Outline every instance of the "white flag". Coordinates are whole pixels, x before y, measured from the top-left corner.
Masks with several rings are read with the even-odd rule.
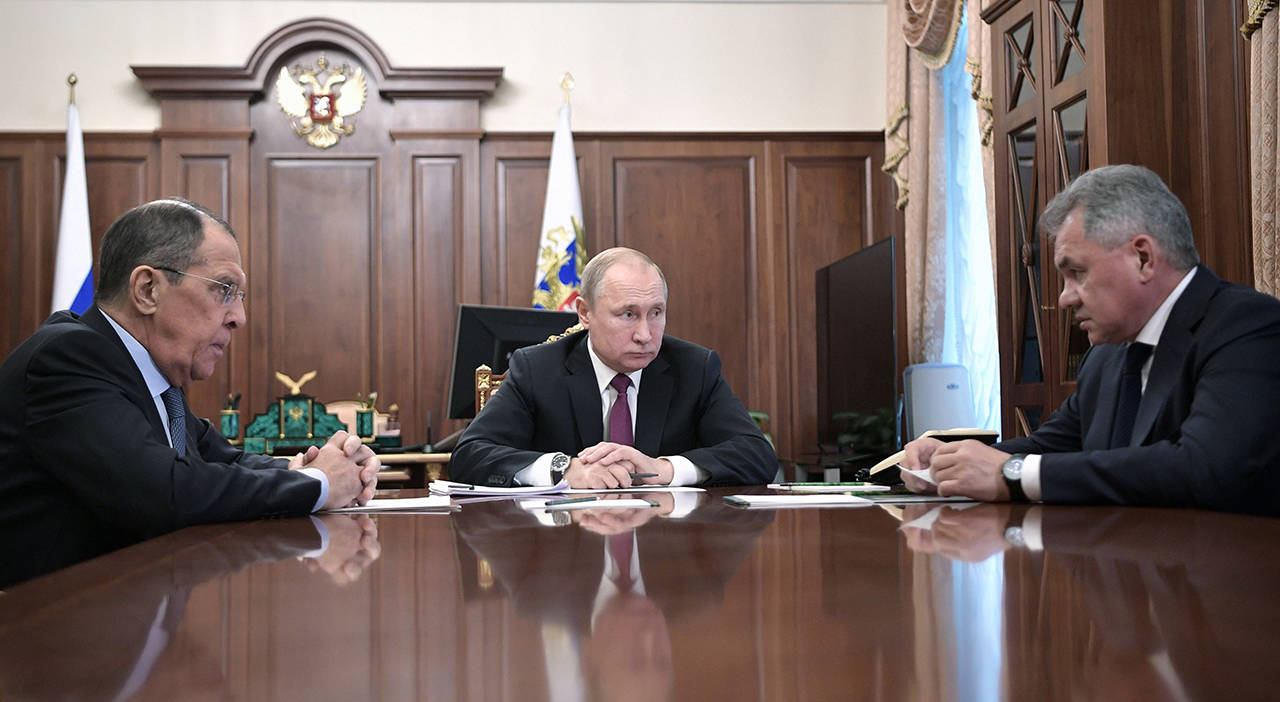
[[[578,297],[582,271],[586,258],[584,234],[582,223],[582,205],[576,160],[570,123],[570,106],[566,104],[561,107],[558,124],[553,140],[533,297],[533,307],[549,309],[575,310],[574,301]]]
[[[69,309],[79,314],[84,312],[92,303],[94,288],[92,273],[92,251],[82,135],[76,104],[68,105],[66,144],[66,167],[60,217],[52,301],[52,311]]]

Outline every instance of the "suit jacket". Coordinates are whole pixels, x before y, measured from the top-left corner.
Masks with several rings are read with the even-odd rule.
[[[449,472],[454,479],[478,484],[511,485],[515,474],[546,452],[562,452],[572,455],[603,440],[603,421],[599,388],[587,348],[587,332],[579,332],[558,341],[519,349],[512,355],[505,381],[463,434],[451,458]],[[710,473],[708,484],[761,484],[773,479],[777,469],[776,454],[721,375],[720,361],[715,351],[666,335],[656,358],[644,370],[637,399],[634,446],[650,457],[681,455]]]
[[[1076,392],[1032,435],[1003,442],[996,447],[1011,453],[1041,453],[1041,487],[1045,502],[1155,505],[1280,514],[1280,300],[1224,281],[1202,266],[1173,307],[1154,354],[1129,447],[1108,449],[1124,355],[1124,345],[1110,344],[1093,347],[1082,362]]]
[[[243,453],[232,447],[210,423],[186,411],[187,456],[181,457],[171,448],[156,407],[132,358],[102,312],[95,306],[80,317],[65,311],[55,313],[0,365],[0,539],[0,556],[13,565],[4,574],[10,583],[29,578],[187,525],[272,516],[299,516],[309,513],[319,496],[320,482],[285,468],[288,461]]]

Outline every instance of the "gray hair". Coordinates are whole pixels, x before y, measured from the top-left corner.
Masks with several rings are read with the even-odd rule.
[[[637,250],[624,247],[616,247],[600,252],[587,263],[583,270],[581,282],[581,295],[589,305],[594,304],[598,298],[605,274],[612,265],[626,261],[650,266],[656,271],[662,283],[664,300],[667,296],[668,292],[667,282],[660,268],[645,254]]]
[[[1078,177],[1049,203],[1040,217],[1040,229],[1052,241],[1069,215],[1077,209],[1081,211],[1083,236],[1110,250],[1125,243],[1142,232],[1150,235],[1175,269],[1185,271],[1197,265],[1199,261],[1188,215],[1183,203],[1173,194],[1157,174],[1144,167],[1135,165],[1109,165],[1090,170]]]
[[[109,227],[102,240],[99,258],[99,274],[94,303],[108,303],[116,301],[126,293],[133,270],[141,265],[184,271],[194,263],[193,259],[204,239],[204,227],[207,220],[215,222],[235,239],[235,233],[225,220],[205,207],[182,198],[172,197],[143,204],[124,213]],[[174,283],[178,282],[178,274],[166,272],[166,276]]]

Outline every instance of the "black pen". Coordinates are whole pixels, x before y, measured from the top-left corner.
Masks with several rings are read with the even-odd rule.
[[[639,479],[656,477],[659,475],[656,473],[633,473],[629,475],[634,479]]]
[[[585,497],[577,497],[552,500],[547,501],[544,505],[544,507],[548,507],[582,502],[595,501],[599,499],[599,498],[591,496]]]

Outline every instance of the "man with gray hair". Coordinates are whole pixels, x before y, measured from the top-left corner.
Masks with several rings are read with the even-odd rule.
[[[191,201],[174,198],[147,203],[125,213],[112,224],[102,239],[95,304],[80,317],[68,311],[56,312],[0,365],[0,541],[1,579],[14,583],[187,525],[273,516],[300,516],[324,508],[368,502],[376,485],[379,460],[358,438],[342,432],[291,461],[244,453],[232,447],[207,421],[192,416],[184,392],[192,382],[209,378],[235,330],[245,323],[244,293],[245,277],[234,233],[225,220]]]
[[[583,330],[553,342],[517,350],[511,357],[506,379],[461,437],[449,464],[453,479],[485,485],[553,485],[564,479],[574,488],[614,488],[642,484],[760,484],[775,477],[777,456],[722,376],[719,357],[714,351],[664,334],[667,309],[667,285],[660,269],[643,252],[615,247],[598,254],[584,268],[577,310]]]
[[[1280,344],[1280,300],[1219,279],[1199,262],[1186,209],[1154,172],[1135,165],[1099,167],[1080,176],[1046,207],[1039,224],[1054,247],[1054,262],[1064,281],[1058,305],[1071,311],[1092,345],[1081,364],[1076,392],[1030,436],[1010,439],[989,447],[973,440],[944,444],[929,438],[909,442],[902,465],[909,470],[929,469],[937,487],[903,471],[903,480],[913,491],[967,496],[981,500],[1192,507],[1280,515]]]

